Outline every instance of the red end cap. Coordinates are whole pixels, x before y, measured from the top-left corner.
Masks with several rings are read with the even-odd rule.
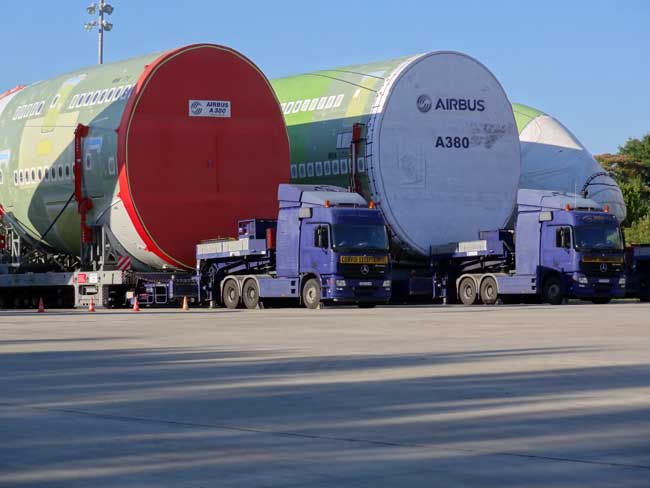
[[[199,241],[214,237],[235,235],[237,220],[249,218],[274,218],[277,214],[277,185],[289,181],[289,146],[283,116],[274,93],[267,79],[251,61],[229,48],[213,45],[193,45],[167,53],[149,65],[139,80],[125,108],[118,137],[120,192],[129,216],[148,249],[173,266],[191,268],[195,266],[195,246]],[[192,100],[230,101],[231,117],[192,116]]]

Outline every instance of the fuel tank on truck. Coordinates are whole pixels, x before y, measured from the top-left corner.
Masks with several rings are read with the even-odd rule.
[[[427,255],[431,246],[457,241],[475,239],[480,230],[503,227],[514,209],[520,173],[520,152],[518,134],[510,102],[496,77],[480,62],[462,53],[441,51],[362,65],[350,66],[272,80],[272,84],[280,100],[288,129],[291,148],[291,178],[293,182],[311,184],[324,183],[348,187],[350,168],[350,147],[354,124],[362,124],[362,139],[357,167],[364,196],[380,209],[390,230],[394,250],[412,256]]]
[[[265,75],[248,59],[231,48],[209,44],[197,44],[159,53],[84,69],[9,92],[0,102],[0,201],[8,217],[25,237],[72,255],[80,253],[80,220],[74,195],[74,132],[78,124],[89,126],[89,133],[82,141],[82,183],[85,194],[93,200],[87,223],[103,228],[120,255],[129,256],[137,269],[194,268],[196,243],[205,238],[235,236],[238,218],[275,218],[277,186],[289,180],[289,149],[286,130],[278,101]]]
[[[545,190],[554,190],[570,193],[579,193],[603,206],[607,205],[621,223],[626,217],[626,208],[621,191],[617,184],[593,157],[580,141],[573,135],[571,131],[556,119],[534,108],[519,104],[512,104],[521,139],[522,169],[520,187],[525,188]]]

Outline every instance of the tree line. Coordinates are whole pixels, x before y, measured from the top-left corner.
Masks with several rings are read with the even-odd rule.
[[[608,153],[594,156],[604,168],[616,181],[621,189],[627,209],[627,216],[622,225],[624,229],[627,244],[638,243],[650,243],[650,133],[638,139],[631,138],[621,146],[616,154]]]

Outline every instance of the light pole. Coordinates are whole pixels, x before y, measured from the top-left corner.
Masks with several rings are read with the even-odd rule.
[[[93,15],[98,14],[98,19],[84,24],[85,29],[90,32],[96,25],[98,28],[98,64],[103,64],[103,37],[104,31],[110,31],[114,25],[104,19],[104,14],[111,15],[115,8],[104,0],[99,0],[98,3],[92,3],[86,8],[88,15]]]

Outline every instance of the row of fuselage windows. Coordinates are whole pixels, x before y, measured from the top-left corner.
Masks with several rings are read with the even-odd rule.
[[[50,167],[45,167],[21,169],[13,171],[13,183],[17,186],[35,184],[43,182],[50,182],[74,180],[73,164],[67,164],[65,165],[57,165]]]
[[[291,165],[291,178],[294,179],[327,176],[344,174],[348,174],[350,169],[347,159],[343,159],[339,160],[330,160],[313,162],[297,163]],[[364,158],[357,158],[357,164],[358,172],[362,173],[366,171],[366,167]]]
[[[45,183],[74,180],[74,172],[72,163],[71,164],[57,165],[49,167],[43,167],[14,170],[13,175],[13,181],[16,186],[35,184],[43,182]],[[115,175],[117,169],[114,157],[109,157],[107,167],[109,175]],[[92,170],[92,159],[88,154],[85,159],[85,171]],[[0,185],[4,182],[2,171],[0,169]]]
[[[111,103],[119,100],[123,100],[127,99],[133,89],[133,85],[123,85],[121,86],[92,91],[74,95],[68,105],[68,109],[72,109],[89,106]],[[13,120],[19,120],[42,115],[46,102],[44,101],[39,101],[28,104],[19,106],[14,113]],[[60,94],[56,94],[49,105],[49,109],[55,109],[60,99]]]

